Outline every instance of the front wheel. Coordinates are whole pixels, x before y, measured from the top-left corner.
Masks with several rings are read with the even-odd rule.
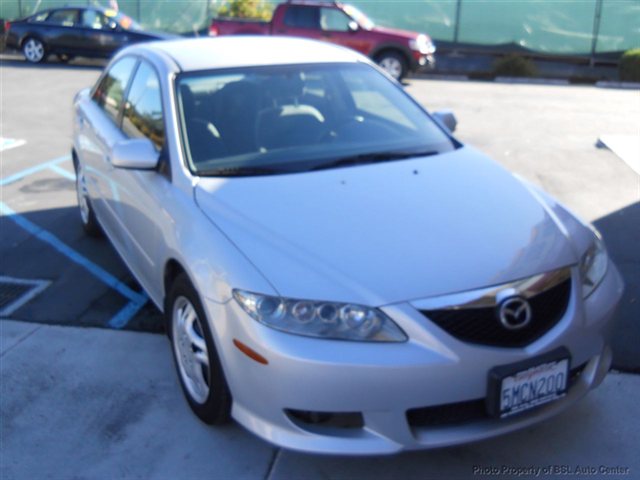
[[[165,310],[174,359],[183,392],[193,412],[206,424],[222,424],[227,422],[230,415],[231,397],[201,302],[195,289],[186,275],[181,273],[170,288]]]
[[[392,51],[388,51],[380,54],[376,59],[377,64],[396,80],[400,81],[407,75],[407,63],[402,54]]]
[[[40,40],[36,38],[28,38],[23,45],[22,51],[25,58],[28,62],[33,63],[38,63],[43,62],[46,56],[46,48],[44,43]]]

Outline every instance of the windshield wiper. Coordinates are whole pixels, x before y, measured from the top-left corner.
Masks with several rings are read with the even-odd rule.
[[[229,167],[225,168],[220,168],[202,171],[197,173],[202,176],[213,176],[230,177],[251,176],[270,175],[286,173],[286,170],[267,167]]]
[[[437,155],[441,152],[428,150],[430,151],[399,151],[381,152],[362,154],[344,157],[314,166],[309,170],[320,170],[363,164],[406,159],[418,157]]]

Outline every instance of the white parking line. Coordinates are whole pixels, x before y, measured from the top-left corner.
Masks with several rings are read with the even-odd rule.
[[[45,280],[28,280],[4,276],[0,276],[0,283],[5,283],[19,285],[31,286],[32,288],[4,307],[0,312],[0,317],[5,317],[11,314],[27,303],[45,289],[52,282]]]
[[[25,140],[0,137],[0,152],[3,151],[22,146],[22,145],[27,144]]]
[[[603,135],[598,139],[599,143],[605,146],[631,167],[636,173],[640,174],[640,137],[636,135]]]

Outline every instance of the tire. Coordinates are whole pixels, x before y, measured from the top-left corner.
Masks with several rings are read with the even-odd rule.
[[[403,55],[398,52],[389,50],[383,52],[376,57],[376,63],[391,76],[398,81],[400,81],[406,76],[408,71],[407,62]]]
[[[87,235],[97,238],[103,236],[103,231],[94,213],[86,187],[86,182],[83,171],[78,161],[74,159],[74,165],[76,176],[76,191],[81,223],[84,230]]]
[[[178,275],[170,288],[165,305],[165,313],[177,374],[184,394],[191,409],[204,423],[212,425],[222,425],[230,420],[231,396],[213,340],[207,319],[199,297],[185,273]]]
[[[44,62],[47,56],[47,52],[45,44],[40,40],[34,37],[28,37],[23,43],[22,48],[22,52],[26,60],[31,63],[35,64],[39,63]]]

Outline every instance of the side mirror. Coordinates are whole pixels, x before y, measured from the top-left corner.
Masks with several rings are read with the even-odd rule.
[[[132,169],[147,170],[156,168],[159,160],[159,154],[152,142],[145,138],[138,138],[121,141],[115,144],[112,150],[111,163],[116,168]]]
[[[457,120],[453,112],[449,110],[444,110],[442,111],[437,111],[432,114],[434,118],[439,124],[447,129],[453,133],[457,126]]]
[[[359,28],[359,26],[357,22],[353,20],[348,23],[348,30],[353,33],[357,32]]]
[[[111,30],[115,31],[119,31],[119,25],[113,20],[108,23],[108,28]]]

